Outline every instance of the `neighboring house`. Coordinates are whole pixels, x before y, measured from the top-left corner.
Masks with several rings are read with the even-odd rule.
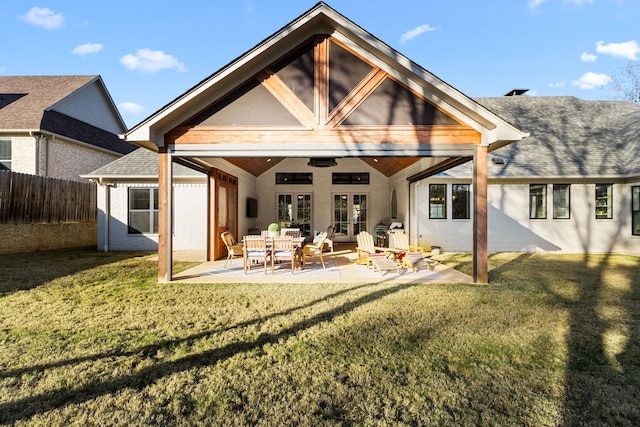
[[[80,176],[135,150],[135,146],[121,140],[118,136],[125,133],[127,128],[111,98],[101,76],[0,76],[0,168],[21,173],[77,180]]]
[[[541,227],[573,226],[583,241],[608,240],[612,250],[640,254],[640,241],[637,235],[640,198],[637,164],[626,157],[636,153],[638,141],[633,118],[639,107],[626,103],[606,103],[630,115],[626,121],[613,112],[606,117],[584,111],[604,109],[603,104],[563,98],[557,102],[577,105],[572,109],[553,108],[553,98],[514,97],[473,101],[321,2],[287,26],[197,85],[127,132],[124,139],[151,151],[138,151],[86,176],[102,183],[100,208],[104,213],[101,229],[103,248],[158,247],[158,280],[172,279],[172,251],[178,249],[206,250],[210,260],[226,256],[219,232],[230,230],[239,237],[254,229],[265,229],[269,223],[296,224],[308,235],[332,225],[336,230],[335,241],[352,242],[361,230],[374,231],[379,223],[402,222],[413,244],[440,245],[443,249],[472,251],[474,281],[486,283],[488,250],[542,250],[566,252],[600,252],[600,246],[566,244],[562,232],[541,231]],[[570,219],[528,221],[528,214],[552,218],[553,194],[557,194],[557,215],[570,215]],[[609,216],[609,208],[614,217],[583,224],[583,212]],[[603,133],[589,133],[596,118],[603,123]],[[596,158],[609,165],[593,176]],[[189,176],[176,163],[199,172],[201,177]],[[565,143],[585,151],[583,156],[566,148]],[[575,159],[589,159],[574,172]],[[499,169],[492,158],[505,158]],[[559,165],[552,173],[542,165]]]

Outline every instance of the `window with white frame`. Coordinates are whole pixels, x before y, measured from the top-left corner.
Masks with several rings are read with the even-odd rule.
[[[446,184],[429,184],[429,219],[446,219]]]
[[[158,234],[158,188],[129,188],[128,207],[129,214],[128,217],[128,234]]]
[[[452,219],[470,219],[470,184],[452,184]]]
[[[12,141],[10,140],[0,139],[0,170],[12,170],[12,144],[11,146]]]
[[[613,219],[613,209],[612,200],[613,184],[596,184],[595,189],[595,199],[596,219]]]
[[[640,186],[635,186],[631,188],[632,192],[632,235],[640,236]]]
[[[546,204],[547,194],[547,184],[530,184],[530,197],[529,195],[530,202],[530,219],[547,219],[547,208]]]
[[[570,219],[570,184],[553,184],[553,219]]]

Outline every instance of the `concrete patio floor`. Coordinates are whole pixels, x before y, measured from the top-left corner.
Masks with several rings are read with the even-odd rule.
[[[473,283],[472,277],[436,262],[429,262],[421,266],[416,272],[409,269],[402,269],[398,272],[394,271],[385,272],[373,271],[364,265],[355,265],[356,256],[354,244],[335,244],[333,252],[323,252],[326,269],[322,268],[319,257],[309,259],[304,269],[296,269],[292,275],[290,265],[287,261],[277,265],[273,274],[269,265],[265,274],[263,264],[253,265],[245,275],[242,257],[237,257],[224,268],[225,260],[204,262],[205,252],[174,252],[174,261],[203,261],[202,264],[174,275],[173,282],[192,283],[334,283],[338,282],[353,283]]]

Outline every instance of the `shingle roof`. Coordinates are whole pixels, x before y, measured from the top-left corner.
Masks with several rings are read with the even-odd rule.
[[[129,177],[146,178],[158,178],[158,161],[156,153],[145,148],[138,148],[133,152],[114,161],[86,175],[83,175],[84,178],[125,178]],[[179,164],[173,163],[173,175],[179,177],[203,177],[203,174]]]
[[[572,97],[545,97],[512,96],[496,98],[478,98],[478,102],[524,131],[530,132],[530,137],[494,151],[489,156],[504,159],[505,165],[489,164],[489,176],[511,178],[542,177],[608,177],[637,176],[640,171],[640,106],[627,101],[587,101]],[[465,164],[443,173],[450,176],[469,177],[471,165]]]
[[[121,154],[126,154],[136,149],[136,147],[119,139],[118,135],[112,133],[52,110],[50,108],[66,97],[85,86],[100,78],[97,74],[86,76],[0,76],[0,130],[38,130],[47,131]]]
[[[0,76],[0,95],[7,96],[23,94],[25,95],[0,108],[0,129],[39,129],[44,111],[53,105],[98,77],[94,75],[88,76]]]
[[[640,176],[640,106],[630,102],[616,101],[587,101],[572,97],[544,97],[515,96],[495,98],[480,98],[478,102],[524,131],[530,132],[530,137],[492,152],[489,156],[505,159],[505,165],[489,164],[489,177],[519,178],[590,177],[605,177]],[[155,153],[145,149],[138,149],[133,153],[115,161],[91,173],[92,177],[105,176],[123,176],[140,175],[157,176],[157,159]],[[469,177],[471,173],[471,164],[467,163],[445,172],[440,176]],[[187,176],[196,172],[178,165],[174,165],[176,175]]]

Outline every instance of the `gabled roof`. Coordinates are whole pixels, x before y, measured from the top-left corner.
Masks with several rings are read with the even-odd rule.
[[[124,154],[131,152],[135,147],[120,140],[117,134],[126,132],[126,126],[112,100],[100,76],[89,75],[87,76],[0,76],[0,132],[7,133],[47,132],[114,152]],[[96,106],[109,112],[115,123],[113,131],[106,130],[72,116],[67,112],[68,108],[61,108],[62,104],[92,85],[95,85],[106,105]],[[87,106],[77,106],[81,110]]]
[[[128,178],[133,179],[158,179],[158,158],[156,153],[150,150],[143,148],[139,148],[131,153],[117,159],[106,165],[101,167],[90,173],[82,176],[84,179],[124,179]],[[173,174],[177,177],[185,177],[204,178],[204,175],[194,170],[175,163],[173,165]]]
[[[302,43],[315,35],[325,34],[331,36],[399,81],[417,91],[435,106],[457,118],[482,135],[485,144],[506,143],[521,139],[527,135],[511,125],[393,49],[325,4],[320,2],[308,11],[256,46],[189,90],[131,129],[126,135],[126,140],[153,149],[164,146],[164,135],[220,98],[255,76],[279,58],[289,53]],[[269,147],[270,150],[280,150],[286,155],[286,147]]]
[[[527,129],[531,134],[528,138],[491,152],[490,157],[503,160],[504,164],[489,163],[489,176],[495,178],[619,178],[640,176],[640,106],[628,101],[589,101],[571,97],[548,97],[510,96],[495,98],[479,98],[477,101],[519,127]],[[444,173],[439,176],[470,177],[470,165],[461,165]]]

